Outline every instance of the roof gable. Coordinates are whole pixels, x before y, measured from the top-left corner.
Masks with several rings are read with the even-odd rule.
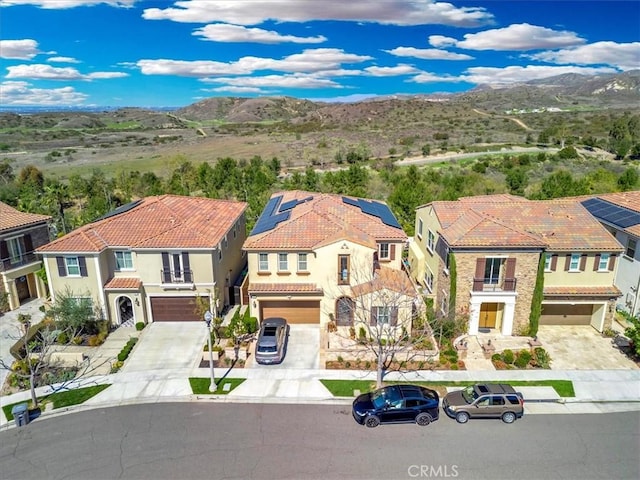
[[[11,230],[22,227],[26,227],[35,224],[48,221],[52,218],[50,216],[30,213],[22,212],[0,201],[0,232],[4,230]]]

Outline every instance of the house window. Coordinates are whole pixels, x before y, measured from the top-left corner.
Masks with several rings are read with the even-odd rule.
[[[350,298],[346,297],[342,297],[337,300],[336,305],[336,322],[337,326],[353,326],[354,308],[354,301]]]
[[[501,268],[504,262],[504,258],[486,258],[485,263],[484,284],[491,284],[496,285],[499,283],[500,277]]]
[[[268,254],[266,253],[259,253],[259,263],[258,267],[259,271],[267,271],[269,270],[268,261]]]
[[[425,284],[429,291],[430,292],[434,291],[433,290],[433,285],[434,277],[433,273],[429,270],[425,273],[424,281],[425,279]]]
[[[552,255],[551,253],[545,253],[545,260],[544,267],[544,271],[551,271],[551,267]]]
[[[427,249],[428,247],[429,251],[433,253],[435,248],[435,237],[434,233],[430,230],[428,232]]]
[[[445,248],[443,260],[444,260],[444,269],[446,274],[450,273],[449,272],[450,260],[450,252],[448,247],[446,248]]]
[[[233,230],[233,238],[236,239],[237,235],[237,224],[235,224]]]
[[[192,273],[190,266],[190,260],[188,252],[173,253],[167,252],[162,252],[162,265],[163,263],[162,273],[163,283],[192,283],[193,280]]]
[[[579,253],[572,253],[571,256],[569,266],[569,271],[574,272],[580,271],[580,264],[581,254]]]
[[[21,237],[16,237],[14,238],[7,239],[7,244],[9,256],[10,263],[17,263],[21,261],[24,254],[23,248],[21,240]]]
[[[133,266],[132,253],[129,251],[115,251],[116,265],[116,270],[133,270]]]
[[[610,258],[610,254],[608,253],[602,253],[600,256],[598,264],[598,271],[608,271]]]
[[[376,311],[375,315],[378,324],[382,324],[382,325],[390,323],[391,315],[391,308],[388,306],[383,306],[381,307],[373,307]]]
[[[297,267],[298,271],[304,272],[308,271],[307,254],[308,253],[299,253],[298,256],[298,265]]]
[[[349,285],[350,270],[349,272],[350,264],[350,259],[349,255],[338,255],[338,285]]]
[[[228,239],[227,235],[225,235],[223,241],[224,248],[227,249],[228,247]]]
[[[627,256],[633,259],[635,257],[637,245],[637,241],[635,239],[629,238],[628,239],[625,254]]]
[[[447,315],[448,311],[448,301],[446,292],[443,291],[442,294],[441,303],[440,307],[442,315]]]
[[[278,256],[278,270],[281,271],[288,271],[288,254],[286,253],[279,253]]]
[[[389,249],[389,244],[387,243],[382,243],[380,244],[379,245],[379,258],[382,259],[388,259],[390,258]]]
[[[67,274],[69,276],[80,276],[80,268],[79,261],[78,257],[65,257],[65,261]]]
[[[223,257],[222,250],[222,244],[218,244],[218,260],[221,261]]]
[[[423,229],[423,223],[422,219],[418,219],[418,225],[417,234],[418,238],[422,239]]]

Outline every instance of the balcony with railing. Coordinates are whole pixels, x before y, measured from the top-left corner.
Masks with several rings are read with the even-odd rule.
[[[516,287],[517,279],[515,278],[506,277],[497,282],[492,282],[491,279],[485,278],[474,278],[473,283],[473,292],[516,292]]]
[[[40,261],[38,257],[34,252],[30,252],[18,256],[0,259],[0,271],[7,271]]]
[[[191,269],[185,270],[161,269],[161,283],[166,284],[193,284],[193,273]]]

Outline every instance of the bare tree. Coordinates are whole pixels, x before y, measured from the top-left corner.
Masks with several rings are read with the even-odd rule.
[[[435,355],[433,338],[430,326],[426,319],[426,310],[421,297],[407,276],[405,272],[385,267],[379,267],[375,262],[366,260],[350,270],[350,286],[339,286],[339,293],[336,297],[335,321],[338,335],[344,339],[349,338],[352,342],[354,355],[360,353],[374,358],[376,363],[376,383],[378,387],[382,386],[385,375],[393,365],[402,365],[406,362],[431,359]]]

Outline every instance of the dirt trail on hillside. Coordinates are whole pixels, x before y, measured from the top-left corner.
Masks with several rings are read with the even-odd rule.
[[[473,111],[481,115],[485,116],[489,116],[497,118],[504,118],[512,121],[519,125],[522,128],[528,131],[532,131],[533,129],[528,126],[523,122],[519,119],[508,116],[493,114],[481,111],[477,109],[473,109]]]

